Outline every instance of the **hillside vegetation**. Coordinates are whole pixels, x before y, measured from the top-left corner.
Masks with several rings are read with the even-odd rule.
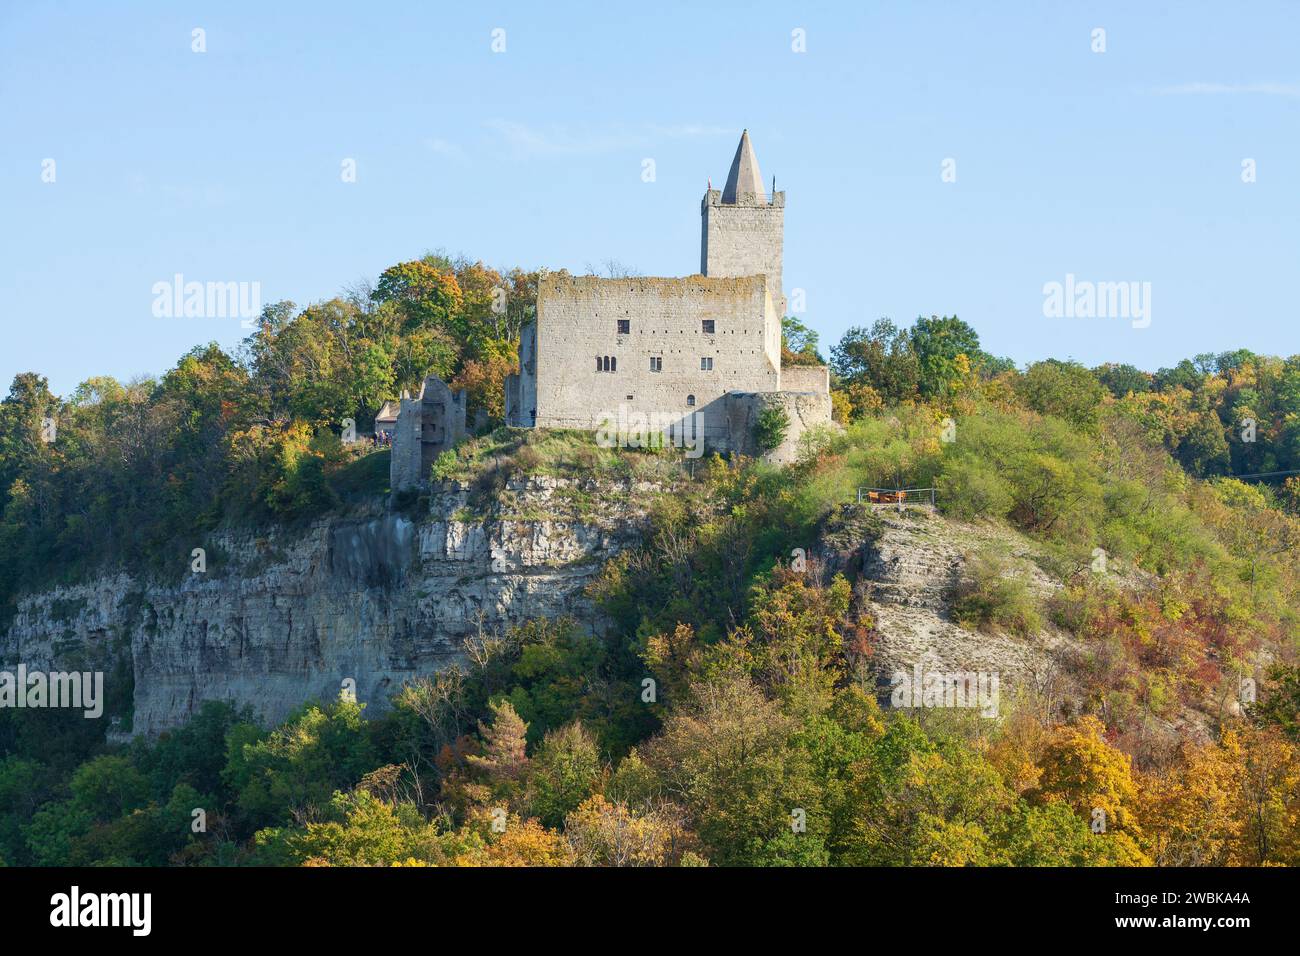
[[[384,717],[369,721],[352,700],[312,702],[274,729],[215,701],[181,731],[112,748],[88,722],[48,712],[0,711],[0,857],[12,864],[597,865],[1290,865],[1300,862],[1300,672],[1297,668],[1297,487],[1226,477],[1297,467],[1300,362],[1235,353],[1195,359],[1156,373],[1046,361],[1022,371],[981,351],[975,331],[954,317],[851,330],[831,352],[838,430],[809,435],[799,464],[785,468],[711,458],[656,497],[644,545],[610,562],[591,591],[605,621],[542,620],[468,641],[464,665],[402,687]],[[436,362],[395,358],[436,341],[453,343],[446,376],[495,377],[512,330],[490,352],[444,297],[457,268],[427,264],[442,279],[408,263],[379,287],[376,307],[338,301],[280,317],[251,337],[245,357],[198,349],[158,383],[89,383],[59,408],[59,440],[47,446],[36,433],[51,399],[38,376],[19,376],[0,412],[6,595],[40,577],[106,562],[174,561],[185,538],[222,522],[299,520],[378,490],[379,466],[339,445],[330,424],[368,408]],[[878,627],[849,567],[831,567],[830,556],[871,537],[872,514],[843,511],[859,487],[936,487],[946,516],[1024,534],[1055,587],[1048,598],[1015,583],[997,551],[970,555],[952,616],[970,630],[1030,634],[1050,621],[1085,648],[1072,677],[1083,690],[1071,706],[1026,691],[1004,701],[998,720],[960,709],[892,709],[878,703],[872,662]],[[516,434],[490,427],[434,466],[436,477],[477,482],[491,495],[512,475],[657,469],[658,456],[599,448],[579,433]],[[787,320],[786,361],[815,359],[817,338],[798,321]],[[206,809],[207,832],[191,831],[192,809]],[[1202,733],[1169,736],[1193,716]]]

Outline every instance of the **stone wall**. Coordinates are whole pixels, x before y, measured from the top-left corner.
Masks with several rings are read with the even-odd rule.
[[[799,366],[783,366],[781,373],[781,390],[797,392],[812,392],[829,395],[829,370],[827,366],[821,365]]]
[[[767,393],[737,393],[727,396],[727,407],[729,426],[737,446],[735,450],[743,454],[762,457],[768,461],[780,464],[791,463],[797,459],[800,441],[804,433],[815,427],[832,427],[830,395],[813,392],[780,391]],[[753,438],[759,415],[766,408],[783,408],[788,416],[789,422],[784,441],[775,449],[763,453]]]
[[[520,372],[507,376],[505,388],[505,410],[506,424],[513,427],[532,427],[535,422],[537,403],[536,375],[537,367],[537,349],[536,322],[528,324],[521,329],[519,349]]]

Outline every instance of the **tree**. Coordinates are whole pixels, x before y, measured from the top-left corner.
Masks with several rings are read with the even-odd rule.
[[[1121,399],[1132,393],[1148,392],[1152,387],[1152,376],[1129,364],[1106,363],[1092,370],[1095,378],[1117,399]]]
[[[335,793],[324,813],[326,820],[307,822],[303,827],[261,830],[255,836],[256,860],[273,865],[295,864],[313,866],[390,866],[412,861],[435,864],[449,861],[449,852],[455,852],[454,841],[441,837],[434,825],[427,823],[412,804],[386,802],[363,787],[347,793]]]
[[[912,349],[916,356],[918,376],[918,387],[923,398],[946,399],[961,389],[984,354],[980,348],[978,335],[973,328],[955,316],[918,318],[910,333]]]
[[[144,806],[148,802],[149,782],[125,757],[104,755],[93,759],[81,765],[72,776],[70,785],[74,804],[91,819],[102,822],[119,817],[130,811]]]
[[[787,713],[800,714],[823,711],[830,706],[834,686],[843,677],[841,627],[849,612],[852,589],[845,576],[837,574],[828,588],[811,585],[799,573],[777,570],[772,571],[770,581],[755,585],[751,590],[747,633],[753,636],[751,655],[754,678],[785,702]]]
[[[782,319],[782,366],[825,364],[818,351],[818,334],[796,317],[787,316]]]
[[[770,406],[762,409],[757,418],[754,429],[755,442],[759,450],[765,453],[775,450],[783,443],[790,425],[790,416],[783,406]]]
[[[1238,733],[1225,735],[1224,745],[1240,769],[1239,813],[1243,821],[1240,853],[1244,864],[1257,866],[1272,863],[1295,865],[1300,862],[1300,753],[1278,730],[1247,728]]]
[[[1105,390],[1093,374],[1077,362],[1063,362],[1053,359],[1031,365],[1022,377],[1015,382],[1015,391],[1027,407],[1044,415],[1052,415],[1080,428],[1091,429],[1096,426]]]
[[[681,809],[669,805],[638,812],[621,803],[610,803],[599,793],[589,798],[569,814],[565,822],[565,835],[578,865],[626,867],[669,866],[677,862],[689,844],[689,836],[683,829]]]
[[[522,784],[529,762],[526,753],[526,738],[528,726],[519,716],[508,699],[488,705],[492,716],[489,723],[479,722],[479,732],[482,739],[482,753],[466,757],[468,764],[475,770],[486,789],[486,794],[492,797],[508,799],[514,795]]]
[[[1144,790],[1143,824],[1152,846],[1151,855],[1157,866],[1223,866],[1240,862],[1239,847],[1244,823],[1239,807],[1243,782],[1235,736],[1221,744],[1183,745],[1177,763],[1163,776],[1155,777]]]
[[[403,315],[403,331],[407,332],[434,327],[444,327],[450,324],[453,316],[460,311],[463,303],[463,293],[453,272],[437,263],[423,260],[402,262],[387,269],[381,275],[373,296],[378,304],[393,302]]]
[[[866,390],[887,405],[894,405],[915,397],[919,379],[919,366],[910,335],[886,318],[881,318],[868,329],[851,327],[832,349],[831,367],[840,383],[848,392],[856,415],[868,410],[865,392],[855,401],[854,386]]]
[[[335,703],[325,706],[307,704],[267,736],[247,724],[234,724],[227,736],[228,761],[222,779],[237,794],[236,805],[242,821],[253,828],[283,823],[295,814],[327,807],[335,791],[346,791],[377,763],[363,716],[363,705],[341,696]]]
[[[486,413],[491,424],[498,424],[504,421],[505,412],[504,399],[504,385],[507,377],[518,372],[518,358],[513,354],[493,354],[484,359],[470,359],[465,362],[460,372],[449,383],[453,390],[466,390],[467,408],[476,411],[481,410]]]
[[[507,821],[505,831],[481,852],[463,855],[456,860],[457,866],[539,867],[567,866],[572,864],[572,856],[568,845],[561,835],[545,828],[535,820],[520,820],[514,816]]]
[[[560,827],[567,815],[589,796],[600,780],[603,767],[596,741],[577,720],[565,726],[548,732],[532,761],[529,782],[529,807],[546,827]]]
[[[1028,795],[1033,803],[1046,804],[1059,801],[1065,803],[1083,820],[1101,820],[1107,833],[1118,832],[1138,836],[1138,791],[1132,775],[1131,757],[1107,744],[1104,739],[1105,726],[1096,717],[1084,716],[1075,723],[1056,728],[1047,742],[1040,762],[1041,774],[1037,785]]]
[[[1268,684],[1258,705],[1251,709],[1251,716],[1262,726],[1275,726],[1292,740],[1300,743],[1300,666],[1274,662],[1267,673]]]
[[[766,839],[774,838],[789,825],[791,806],[812,808],[811,795],[800,791],[789,777],[796,756],[787,746],[791,724],[749,679],[731,677],[692,686],[688,700],[666,718],[662,733],[643,750],[644,758],[662,780],[667,794],[687,809],[695,831],[709,850],[708,857],[723,865],[754,863]]]
[[[1224,428],[1216,412],[1210,409],[1205,409],[1196,415],[1193,425],[1182,438],[1178,446],[1178,460],[1188,472],[1200,478],[1227,472],[1231,466],[1230,452],[1224,433]]]

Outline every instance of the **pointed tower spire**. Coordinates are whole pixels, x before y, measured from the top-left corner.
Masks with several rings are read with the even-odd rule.
[[[740,200],[745,200],[765,202],[767,198],[762,186],[758,163],[747,130],[743,130],[741,138],[721,197],[722,203],[733,204]]]

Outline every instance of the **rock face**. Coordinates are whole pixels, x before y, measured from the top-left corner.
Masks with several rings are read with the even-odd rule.
[[[482,514],[474,514],[472,490],[450,483],[434,491],[427,514],[412,517],[383,511],[322,520],[304,530],[220,535],[208,543],[208,571],[187,573],[179,584],[160,584],[120,573],[27,596],[0,642],[0,665],[9,670],[24,661],[30,670],[94,668],[130,681],[133,716],[129,732],[152,735],[181,724],[207,699],[224,699],[250,705],[262,720],[275,723],[307,699],[334,699],[349,678],[372,713],[383,709],[404,680],[444,668],[462,656],[462,639],[480,630],[502,629],[532,618],[571,615],[587,623],[596,617],[582,591],[608,558],[638,541],[644,514],[640,506],[656,488],[623,483],[535,478],[508,484]]]
[[[872,616],[875,628],[872,668],[882,693],[895,672],[929,671],[998,674],[1004,695],[1020,687],[1057,695],[1067,681],[1064,664],[1078,650],[1075,640],[1049,623],[1030,636],[964,629],[950,618],[951,595],[962,574],[968,552],[987,546],[1005,554],[1014,570],[1041,599],[1060,587],[1034,563],[1030,542],[1006,528],[966,524],[930,514],[929,510],[881,508],[870,514],[851,504],[830,520],[822,533],[821,552],[827,576],[839,571],[856,580],[855,590],[862,607]]]
[[[995,536],[990,529],[966,526],[956,533],[958,523],[928,516],[926,512],[909,510],[901,516],[882,508],[883,532],[865,562],[866,577],[871,580],[870,595],[882,638],[879,648],[882,662],[899,667],[925,661],[937,669],[998,672],[1017,682],[1028,680],[1034,684],[1054,674],[1058,668],[1057,653],[1064,650],[1068,641],[1057,629],[1047,625],[1030,637],[964,629],[949,619],[949,598],[965,564],[965,552],[977,544],[993,545],[1011,559],[1015,570],[1033,591],[1044,597],[1059,586],[1017,551],[1017,542],[1004,532]]]

